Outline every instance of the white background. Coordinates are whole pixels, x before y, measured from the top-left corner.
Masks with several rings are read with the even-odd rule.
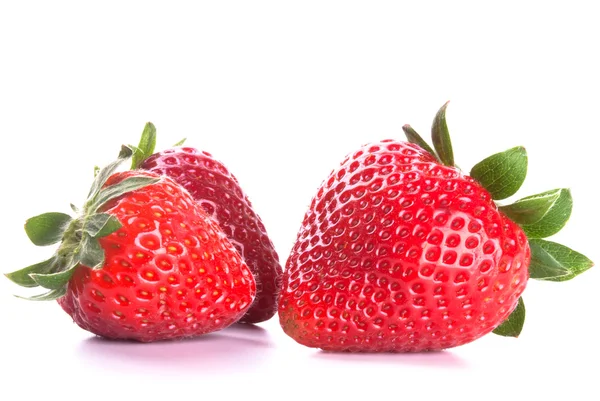
[[[376,1],[228,2],[64,2],[0,1],[0,192],[2,273],[40,261],[52,250],[31,247],[21,227],[26,218],[47,211],[67,211],[69,202],[81,203],[89,185],[94,165],[112,161],[121,143],[136,142],[146,120],[156,123],[161,149],[187,136],[188,144],[211,152],[234,172],[261,215],[283,261],[287,259],[305,210],[319,184],[347,153],[369,141],[402,136],[401,126],[407,122],[426,135],[436,110],[449,98],[448,118],[458,164],[467,169],[487,155],[520,144],[528,148],[530,172],[520,196],[558,187],[571,187],[576,205],[567,228],[555,238],[598,261],[598,166],[600,67],[598,56],[599,27],[594,2],[499,2],[497,6],[457,2],[420,2],[415,6]],[[536,399],[599,400],[597,384],[599,275],[598,268],[563,284],[530,282],[526,292],[527,324],[519,340],[489,336],[469,345],[439,353],[408,355],[350,355],[325,353],[298,345],[283,334],[276,318],[255,328],[234,327],[196,340],[145,345],[102,341],[76,327],[55,303],[28,303],[11,296],[24,291],[0,278],[0,400],[96,398],[153,400],[206,399],[295,399],[375,400],[380,399],[517,399],[524,393]]]

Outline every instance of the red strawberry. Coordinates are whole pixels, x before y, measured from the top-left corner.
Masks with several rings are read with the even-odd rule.
[[[282,269],[279,262],[278,256],[262,222],[236,179],[223,164],[214,158],[211,154],[188,147],[178,147],[153,154],[155,138],[148,139],[149,135],[155,136],[154,126],[149,123],[146,127],[138,148],[143,154],[134,162],[134,166],[170,177],[189,191],[192,196],[219,225],[239,252],[254,275],[257,285],[257,297],[247,313],[242,317],[241,322],[256,323],[270,319],[277,312],[277,301],[281,283]]]
[[[68,216],[56,213],[43,215],[28,220],[26,227],[29,236],[37,246],[62,241],[57,253],[50,260],[8,275],[13,281],[27,287],[40,285],[52,291],[36,299],[55,299],[79,326],[98,335],[113,339],[130,339],[144,342],[194,336],[222,329],[235,322],[247,311],[255,296],[255,285],[251,272],[221,230],[194,201],[186,191],[167,177],[140,171],[111,174],[117,163],[99,172],[81,217],[73,220]],[[131,155],[131,150],[124,149],[120,161]]]
[[[514,194],[524,180],[527,161],[524,148],[517,148],[492,156],[474,167],[470,177],[455,167],[445,120],[445,105],[436,117],[432,131],[437,154],[408,126],[404,126],[409,140],[420,145],[390,140],[364,146],[344,160],[322,184],[305,217],[287,263],[279,307],[280,322],[285,332],[300,344],[335,351],[409,351],[438,350],[468,343],[495,329],[498,334],[518,336],[524,317],[524,307],[520,297],[529,277],[558,281],[570,278],[592,266],[590,260],[570,250],[580,258],[576,264],[564,257],[566,247],[538,238],[552,234],[563,226],[570,213],[570,195],[563,189],[520,200],[499,210],[492,199],[502,199]],[[553,219],[557,226],[543,229]]]

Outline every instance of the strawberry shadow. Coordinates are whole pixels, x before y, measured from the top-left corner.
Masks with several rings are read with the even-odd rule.
[[[469,367],[467,361],[454,353],[450,351],[438,351],[415,353],[336,353],[321,350],[312,355],[313,357],[321,360],[339,362],[355,362],[358,364],[389,365],[398,365],[428,367],[434,367],[456,369],[456,368],[463,369]]]
[[[238,371],[242,372],[254,369],[259,365],[271,358],[271,352],[274,346],[266,330],[258,326],[244,325],[239,324],[231,326],[218,332],[208,334],[188,339],[168,341],[161,341],[153,343],[141,343],[129,341],[117,341],[94,337],[83,340],[76,354],[87,364],[94,364],[100,367],[109,366],[113,370],[131,371],[167,374],[175,371],[181,373],[216,375]]]

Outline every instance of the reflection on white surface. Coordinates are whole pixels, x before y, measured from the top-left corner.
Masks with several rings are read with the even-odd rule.
[[[222,374],[224,370],[228,372],[252,368],[264,361],[272,351],[274,346],[267,331],[261,327],[241,324],[232,326],[221,331],[189,339],[157,342],[147,344],[135,342],[127,342],[108,340],[98,337],[94,337],[83,340],[78,349],[77,356],[87,364],[110,365],[117,368],[129,369],[134,365],[136,370],[155,371],[165,370],[166,365],[171,369],[192,370],[197,373],[208,374]]]
[[[468,368],[468,362],[451,351],[446,351],[419,353],[371,353],[367,354],[361,353],[336,353],[320,351],[313,355],[313,357],[320,360],[337,362],[342,361],[380,365],[394,365],[421,366],[425,367],[429,366],[441,368]]]

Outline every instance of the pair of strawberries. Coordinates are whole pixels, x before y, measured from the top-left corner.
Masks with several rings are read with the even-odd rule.
[[[75,218],[61,213],[48,213],[28,219],[24,227],[34,245],[60,244],[52,258],[7,275],[13,282],[26,287],[44,286],[49,292],[30,299],[57,301],[80,327],[107,338],[152,341],[194,336],[218,330],[237,322],[256,323],[270,319],[278,310],[283,331],[303,345],[330,350],[371,351],[413,351],[445,349],[470,342],[492,331],[501,335],[518,336],[526,314],[521,296],[529,278],[556,281],[569,280],[592,266],[590,259],[564,246],[543,239],[561,230],[570,215],[572,203],[569,190],[559,189],[521,199],[513,204],[498,207],[494,201],[511,197],[524,181],[527,165],[525,149],[515,148],[492,156],[475,165],[468,176],[455,167],[443,106],[435,117],[432,129],[433,149],[409,126],[403,127],[409,142],[387,140],[365,146],[347,157],[321,185],[306,214],[284,274],[266,230],[234,176],[209,154],[185,146],[153,154],[157,135],[153,124],[147,124],[138,147],[123,147],[117,161],[98,171],[87,199]],[[133,158],[132,171],[114,172],[127,158]]]

